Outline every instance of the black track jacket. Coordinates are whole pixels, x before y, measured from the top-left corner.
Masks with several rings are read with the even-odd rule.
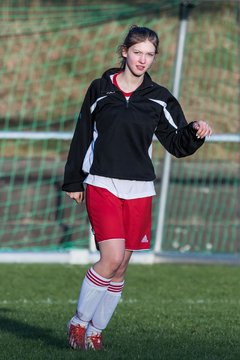
[[[154,133],[166,150],[176,157],[184,157],[192,154],[204,143],[204,139],[198,139],[192,123],[188,124],[179,103],[167,89],[153,82],[149,75],[145,72],[143,83],[135,90],[127,101],[123,93],[112,83],[110,76],[121,69],[110,69],[104,73],[101,79],[97,79],[92,82],[86,94],[79,116],[71,144],[65,169],[63,191],[75,192],[84,190],[83,182],[88,173],[112,178],[145,181],[151,181],[155,179],[154,169],[149,153]],[[88,168],[83,170],[84,166]]]

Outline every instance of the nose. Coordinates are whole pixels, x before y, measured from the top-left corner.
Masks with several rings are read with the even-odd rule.
[[[146,58],[145,54],[141,54],[140,59],[139,57],[139,61],[142,65],[143,64],[146,62]]]

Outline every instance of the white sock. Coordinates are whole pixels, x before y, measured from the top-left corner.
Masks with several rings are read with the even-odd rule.
[[[102,330],[95,327],[92,323],[93,322],[90,322],[87,328],[87,333],[86,331],[87,336],[101,334]]]
[[[87,272],[82,284],[78,301],[76,314],[73,318],[72,321],[86,327],[92,318],[95,311],[98,305],[101,301],[109,286],[111,279],[107,279],[101,276],[95,272],[93,268],[90,268]]]
[[[121,297],[123,286],[124,288],[124,281],[122,282],[111,282],[107,290],[98,305],[96,309],[92,318],[92,320],[88,327],[87,332],[88,337],[91,333],[99,333],[106,328],[118,304]]]

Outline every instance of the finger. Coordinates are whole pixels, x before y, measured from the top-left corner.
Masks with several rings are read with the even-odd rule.
[[[79,204],[80,203],[84,201],[84,192],[80,192],[82,193],[79,193],[78,200]]]
[[[212,130],[210,126],[208,125],[206,129],[204,134],[202,135],[205,137],[210,137],[212,134]]]
[[[198,122],[194,122],[193,125],[193,127],[196,131],[199,130],[199,126]]]
[[[79,204],[79,198],[76,194],[70,198],[73,200],[78,204]]]
[[[201,139],[208,135],[209,133],[209,127],[207,123],[204,123],[200,125],[199,129],[196,134],[198,138],[202,138]]]
[[[201,138],[201,139],[207,136],[211,136],[212,134],[212,130],[210,126],[209,126],[207,122],[203,121],[196,121],[193,126],[196,131],[197,129],[196,136],[197,138]]]
[[[197,132],[197,133],[198,138],[202,138],[201,139],[205,137],[206,133],[206,130],[205,129],[201,129],[201,130]]]
[[[201,138],[204,134],[204,130],[206,123],[202,121],[198,121],[194,123],[194,129],[198,131],[196,131],[196,136],[197,138]]]
[[[69,197],[77,203],[79,204],[80,203],[84,201],[84,192],[66,192]]]
[[[81,193],[81,197],[80,201],[83,202],[84,200],[84,192]]]
[[[74,197],[74,200],[79,204],[83,202],[84,200],[84,192],[81,192],[77,194],[78,195]]]
[[[210,137],[212,135],[213,131],[211,127],[209,127],[208,131],[208,135],[206,135]]]
[[[68,192],[67,194],[70,198],[78,203],[78,197],[76,193],[72,192]]]
[[[203,138],[205,134],[205,132],[202,128],[200,129],[199,130],[196,134],[197,138]]]

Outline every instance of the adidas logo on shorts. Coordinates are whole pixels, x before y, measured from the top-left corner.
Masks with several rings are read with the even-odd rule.
[[[148,239],[146,235],[142,238],[141,243],[147,243],[148,241]]]

